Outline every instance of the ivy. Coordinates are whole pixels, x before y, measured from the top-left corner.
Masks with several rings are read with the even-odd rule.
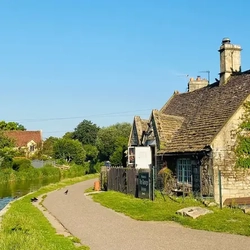
[[[237,133],[237,142],[235,150],[236,158],[236,167],[245,168],[250,168],[250,133],[247,131],[250,131],[250,103],[249,101],[245,103],[244,104],[244,114],[242,118],[242,122],[239,127],[239,129]]]

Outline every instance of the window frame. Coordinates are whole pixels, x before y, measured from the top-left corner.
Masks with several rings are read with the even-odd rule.
[[[177,160],[177,182],[179,183],[183,183],[182,176],[183,166],[184,168],[184,183],[186,183],[190,185],[192,185],[192,166],[191,159],[189,158],[180,158],[178,159]]]

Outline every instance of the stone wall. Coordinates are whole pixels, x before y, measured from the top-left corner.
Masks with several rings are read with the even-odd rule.
[[[240,169],[235,167],[236,158],[235,157],[234,151],[236,140],[236,131],[238,127],[242,120],[241,119],[244,111],[243,107],[239,109],[227,123],[214,140],[212,144],[213,153],[212,156],[213,164],[214,186],[214,193],[215,201],[219,202],[220,198],[219,193],[219,169],[221,172],[222,196],[222,203],[226,198],[246,197],[250,197],[250,170]]]

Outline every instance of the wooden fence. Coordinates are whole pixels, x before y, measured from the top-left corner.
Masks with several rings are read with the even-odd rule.
[[[137,195],[137,173],[136,169],[126,168],[114,167],[110,167],[112,168],[103,168],[101,172],[100,180],[101,188],[104,190],[111,190],[121,192],[127,194],[131,194],[135,196]]]

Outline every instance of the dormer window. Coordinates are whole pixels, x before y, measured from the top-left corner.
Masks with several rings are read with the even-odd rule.
[[[30,145],[29,150],[30,152],[34,152],[35,150],[35,145]]]

